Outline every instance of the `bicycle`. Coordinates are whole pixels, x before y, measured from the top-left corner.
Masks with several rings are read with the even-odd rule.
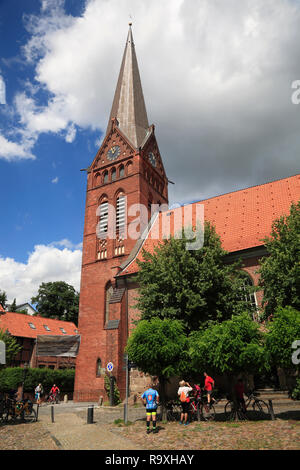
[[[235,420],[239,419],[240,420],[246,420],[249,418],[248,411],[249,406],[252,405],[253,412],[257,415],[259,419],[267,419],[270,415],[270,411],[267,403],[260,399],[258,399],[259,393],[252,391],[250,393],[245,395],[248,397],[245,403],[244,408],[240,401],[235,402],[231,399],[225,404],[224,411],[226,419]]]
[[[16,422],[18,418],[22,421],[31,422],[37,422],[37,416],[36,412],[33,407],[33,403],[29,399],[17,400],[8,398],[5,402],[2,416],[2,420],[7,423],[10,422]]]
[[[59,394],[49,394],[46,399],[45,403],[48,404],[59,404],[60,402]]]
[[[215,399],[214,400],[214,404],[212,403],[208,404],[203,395],[199,400],[191,399],[190,410],[190,421],[197,420],[211,421],[215,420],[215,418],[216,414],[214,405],[219,401]]]

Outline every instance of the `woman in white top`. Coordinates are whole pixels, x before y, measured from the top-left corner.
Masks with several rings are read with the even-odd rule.
[[[189,392],[191,392],[192,388],[189,383],[183,380],[179,382],[179,384],[178,395],[181,402],[182,407],[182,411],[180,420],[180,424],[182,424],[184,419],[184,424],[185,426],[189,424],[188,421],[188,415],[190,403],[189,396]]]

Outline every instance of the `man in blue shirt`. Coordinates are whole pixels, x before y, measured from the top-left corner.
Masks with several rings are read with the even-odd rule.
[[[157,432],[156,425],[156,418],[157,408],[159,401],[159,395],[157,391],[153,388],[152,384],[149,389],[148,389],[142,394],[141,398],[143,402],[146,407],[146,413],[147,417],[146,421],[147,429],[147,434],[151,433],[150,432],[150,426],[151,418],[152,416],[153,432],[155,433]]]

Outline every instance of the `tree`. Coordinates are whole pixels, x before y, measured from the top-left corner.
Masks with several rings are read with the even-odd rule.
[[[21,348],[18,344],[15,338],[10,335],[6,332],[0,329],[0,340],[4,342],[6,347],[6,366],[9,366],[12,362],[16,355],[20,352]]]
[[[196,330],[212,321],[219,321],[230,318],[232,314],[238,314],[250,308],[242,293],[244,280],[239,263],[229,265],[225,263],[226,252],[222,249],[220,239],[213,226],[206,222],[204,233],[204,246],[198,250],[186,250],[187,239],[183,237],[180,239],[172,238],[156,247],[153,254],[143,251],[144,261],[138,261],[139,271],[137,278],[139,285],[139,296],[136,307],[140,310],[142,319],[151,319],[152,317],[176,319],[182,321],[187,331]]]
[[[78,319],[79,299],[79,295],[72,286],[63,281],[43,283],[39,286],[38,295],[31,299],[32,303],[35,304],[39,315],[50,318],[57,318],[61,320],[74,322],[76,325]]]
[[[5,292],[6,291],[1,291],[0,289],[0,306],[1,304],[3,308],[6,308],[7,296]]]
[[[16,312],[17,308],[16,299],[14,299],[12,304],[10,306],[10,311],[12,312]]]
[[[275,312],[272,321],[268,322],[267,326],[268,330],[266,337],[266,350],[270,364],[285,369],[299,369],[299,365],[297,356],[293,361],[294,355],[296,356],[296,348],[300,349],[300,312],[292,307],[284,307],[286,308],[279,307]],[[298,345],[295,344],[295,348],[293,348],[294,341],[299,341]]]
[[[300,201],[296,204],[292,204],[289,215],[280,217],[279,219],[275,220],[272,226],[271,236],[264,241],[270,255],[261,260],[259,272],[261,277],[261,285],[264,290],[263,304],[266,316],[272,315],[277,307],[291,306],[300,311],[300,266],[299,262],[300,256]]]
[[[175,376],[185,370],[187,363],[187,338],[184,331],[183,323],[177,320],[153,318],[150,320],[141,320],[129,338],[126,349],[130,361],[134,362],[143,372],[159,378],[160,388],[160,396],[163,407],[163,415],[165,411],[165,402],[166,400],[165,387],[167,381],[170,377]]]
[[[208,371],[218,374],[227,374],[231,387],[231,391],[234,397],[233,389],[235,377],[240,373],[263,372],[268,366],[265,357],[264,335],[261,331],[259,325],[251,319],[247,313],[240,315],[234,316],[229,320],[224,321],[221,323],[212,325],[205,330],[192,332],[189,337],[189,354],[191,358],[191,365],[197,370]]]

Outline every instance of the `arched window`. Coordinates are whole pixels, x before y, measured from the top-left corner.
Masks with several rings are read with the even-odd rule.
[[[96,364],[96,376],[99,377],[102,375],[102,362],[100,358],[98,358]]]
[[[242,282],[243,280],[242,287],[242,291],[241,298],[246,301],[254,315],[257,311],[257,302],[255,292],[253,291],[253,287],[254,285],[252,280],[248,274],[244,271],[242,271]]]
[[[105,323],[108,323],[109,319],[109,304],[111,297],[113,293],[113,288],[111,284],[109,284],[106,286],[105,299]]]
[[[117,198],[116,205],[116,233],[120,233],[124,231],[125,227],[126,213],[126,202],[125,195],[121,192]]]
[[[108,230],[108,203],[107,198],[103,199],[98,208],[97,211],[96,215],[100,218],[97,227],[97,234],[98,238],[105,238]]]
[[[104,174],[103,178],[103,182],[104,184],[108,183],[108,171],[105,171]]]
[[[124,177],[124,171],[125,173],[124,166],[125,165],[121,165],[119,168],[119,176],[120,178]]]
[[[95,186],[99,186],[101,183],[101,177],[100,173],[97,173],[95,176]]]
[[[114,167],[111,171],[111,181],[115,181],[116,177],[116,170]]]

